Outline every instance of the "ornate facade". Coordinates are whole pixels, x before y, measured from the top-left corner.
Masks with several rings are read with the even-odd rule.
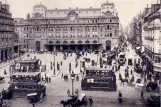
[[[9,10],[9,5],[7,4],[2,4],[2,2],[0,2],[0,62],[10,58],[10,56],[11,58],[14,52],[14,25],[12,17],[12,15]]]
[[[34,6],[33,9],[33,14],[26,19],[16,18],[14,21],[16,29],[15,29],[20,39],[19,41],[22,43],[22,48],[31,49],[38,51],[43,50],[53,51],[54,49],[59,50],[77,50],[98,49],[103,49],[110,50],[118,46],[119,30],[119,19],[116,12],[115,7],[113,3],[106,2],[101,5],[101,8],[91,8],[93,7],[80,9],[78,7],[74,9],[68,8],[70,9],[48,9],[44,5],[40,4]]]

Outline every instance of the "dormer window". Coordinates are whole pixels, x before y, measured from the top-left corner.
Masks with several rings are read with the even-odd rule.
[[[110,8],[113,9],[113,7]]]
[[[102,8],[105,9],[105,7]]]

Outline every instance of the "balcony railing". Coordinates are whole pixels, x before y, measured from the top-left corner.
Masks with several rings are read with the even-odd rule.
[[[147,40],[153,41],[155,39],[150,37],[145,37],[146,41]]]

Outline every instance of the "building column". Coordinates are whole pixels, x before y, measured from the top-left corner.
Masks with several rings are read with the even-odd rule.
[[[83,51],[85,51],[85,45],[83,45]]]
[[[90,45],[90,50],[92,50],[92,45]]]
[[[5,51],[7,50],[4,50],[3,53],[3,60],[7,59],[5,57]]]
[[[64,50],[63,49],[62,45],[60,45],[60,51]]]
[[[56,47],[57,46],[53,45],[53,51],[56,51]]]
[[[78,46],[76,44],[75,46],[75,50],[77,51],[78,50]]]
[[[70,50],[70,46],[68,44],[67,46],[68,52]]]

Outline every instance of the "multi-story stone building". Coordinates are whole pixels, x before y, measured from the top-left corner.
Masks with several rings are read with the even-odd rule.
[[[149,58],[149,66],[146,67],[151,71],[152,71],[157,74],[161,76],[161,19],[160,21],[161,15],[160,17],[161,11],[161,4],[160,4],[156,3],[158,4],[153,4],[150,9],[152,10],[145,16],[143,24],[143,33],[142,31],[143,36],[144,40],[143,38],[143,43],[145,50],[145,55],[146,53],[148,60]],[[160,79],[160,84],[161,82],[161,77]]]
[[[8,4],[2,4],[2,2],[0,2],[0,62],[10,58],[13,55],[14,51],[14,22],[13,24],[12,14],[10,13],[10,9],[8,8],[10,8]]]
[[[14,20],[15,26],[15,30],[19,35],[19,40],[22,44],[22,48],[31,49],[38,51],[43,50],[53,51],[54,49],[59,50],[77,50],[98,49],[103,49],[110,50],[118,46],[119,30],[119,18],[115,9],[115,7],[113,3],[108,2],[101,4],[101,8],[83,8],[79,9],[77,6],[75,9],[68,8],[70,9],[47,9],[47,7],[41,4],[35,5],[33,8],[33,13],[30,18],[29,14],[27,19],[15,18]]]

